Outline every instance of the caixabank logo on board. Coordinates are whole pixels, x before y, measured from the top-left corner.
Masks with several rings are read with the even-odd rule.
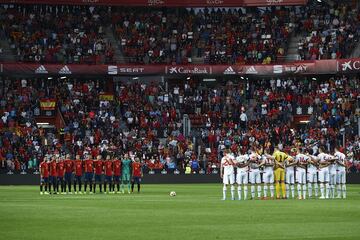
[[[207,66],[199,67],[178,67],[174,66],[176,67],[167,67],[166,69],[166,73],[171,74],[212,74],[211,67],[205,67]]]
[[[341,70],[344,71],[349,71],[360,70],[360,60],[348,60],[350,61],[345,61],[341,64],[342,68]]]

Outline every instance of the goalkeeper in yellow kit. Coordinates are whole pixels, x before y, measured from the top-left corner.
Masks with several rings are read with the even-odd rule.
[[[272,156],[266,156],[275,160],[274,170],[275,186],[276,191],[277,199],[280,199],[280,184],[281,186],[282,198],[286,198],[285,176],[285,160],[290,160],[292,156],[289,156],[285,153],[276,148],[274,148],[274,152]]]

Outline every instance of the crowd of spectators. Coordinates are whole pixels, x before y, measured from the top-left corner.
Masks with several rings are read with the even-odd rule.
[[[124,53],[131,62],[142,63],[171,63],[184,64],[191,63],[193,57],[204,58],[204,63],[215,64],[258,63],[270,63],[276,61],[279,56],[284,56],[289,37],[298,20],[294,8],[268,9],[253,8],[245,9],[236,8],[230,9],[167,9],[163,10],[157,9],[133,9],[121,12],[114,12],[112,16],[112,23],[121,44]]]
[[[343,134],[345,134],[347,152],[356,152],[359,146],[357,123],[360,111],[359,79],[356,77],[336,76],[325,80],[301,78],[288,78],[234,81],[229,81],[210,86],[203,82],[192,79],[182,82],[171,82],[167,85],[159,83],[115,83],[108,81],[78,79],[56,80],[22,80],[11,82],[5,88],[5,98],[1,99],[0,148],[0,158],[3,167],[8,166],[16,168],[36,166],[44,155],[54,153],[61,154],[65,153],[96,156],[114,153],[118,156],[130,150],[132,156],[138,155],[144,162],[147,170],[183,170],[187,167],[196,172],[202,171],[210,173],[219,167],[219,160],[224,149],[228,147],[237,152],[244,152],[254,146],[268,148],[278,145],[288,151],[299,144],[314,145],[314,150],[320,145],[332,149],[343,144]],[[60,130],[60,134],[37,127],[33,118],[38,114],[38,99],[47,96],[55,97],[66,126]],[[183,132],[185,113],[190,117],[192,129],[188,135]],[[305,115],[309,116],[307,125],[293,126],[296,118]],[[351,170],[359,171],[358,154],[355,154]]]
[[[323,4],[316,4],[316,7],[308,6],[306,7],[300,24],[302,37],[298,44],[298,50],[301,60],[331,59],[344,58],[349,57],[352,52],[358,43],[358,39],[360,35],[360,18],[359,9],[355,8],[347,3],[338,2],[332,6]]]
[[[267,64],[282,61],[286,54],[291,36],[303,36],[298,43],[299,57],[304,60],[344,58],[349,56],[357,44],[360,30],[359,11],[348,3],[342,3],[331,5],[310,1],[306,6],[296,6],[261,8],[151,8],[69,6],[27,5],[0,5],[0,36],[9,40],[12,48],[20,61],[31,62],[64,63],[113,63],[116,47],[122,51],[125,62],[140,64],[155,64],[159,63],[176,64],[202,63],[209,64]],[[109,27],[118,41],[117,46],[112,46],[105,33]]]
[[[241,80],[227,81],[209,85],[196,79],[189,79],[183,82],[169,81],[166,85],[158,82],[146,83],[142,82],[130,83],[83,79],[5,79],[0,102],[0,167],[19,170],[36,168],[46,154],[88,154],[93,156],[114,153],[118,156],[130,150],[132,156],[139,155],[148,170],[183,170],[187,167],[196,172],[201,170],[209,173],[218,168],[222,151],[228,147],[235,151],[245,152],[253,146],[268,148],[279,145],[288,152],[292,147],[302,144],[314,146],[322,145],[330,149],[343,144],[345,135],[345,150],[354,154],[351,170],[360,171],[359,156],[358,120],[360,112],[359,77],[335,76],[327,79],[313,79],[301,77]],[[299,44],[299,53],[302,59],[322,59],[347,57],[356,45],[360,28],[358,11],[343,3],[336,5],[313,4],[311,0],[309,5],[292,7],[215,9],[90,7],[86,6],[0,5],[0,37],[8,39],[11,47],[18,56],[20,61],[46,63],[113,63],[114,48],[105,37],[106,27],[111,27],[127,60],[132,63],[154,63],[183,64],[192,63],[194,57],[202,59],[209,64],[274,63],[284,56],[291,35],[295,32],[305,35]],[[49,130],[37,126],[35,117],[41,115],[39,103],[41,98],[54,98],[65,125],[64,129]],[[185,115],[189,116],[192,128],[190,132],[184,132]],[[306,124],[294,126],[300,117],[306,120]]]
[[[106,7],[66,6],[30,5],[0,5],[0,36],[9,40],[10,46],[20,61],[26,62],[51,63],[87,63],[91,64],[102,63],[113,63],[114,48],[105,37],[105,30],[109,23],[109,17]]]
[[[38,155],[41,155],[41,146],[43,145],[45,132],[44,129],[39,129],[36,124],[35,117],[40,114],[39,99],[47,95],[44,81],[39,82],[35,80],[29,81],[24,79],[13,81],[14,80],[5,79],[5,85],[2,89],[0,103],[0,114],[1,118],[0,125],[0,164],[1,168],[6,168],[18,170],[28,168],[37,168],[39,162]]]

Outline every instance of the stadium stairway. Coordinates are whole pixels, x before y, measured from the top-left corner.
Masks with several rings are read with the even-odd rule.
[[[294,34],[290,39],[286,57],[285,60],[287,62],[291,62],[296,61],[301,59],[299,59],[298,48],[298,43],[302,37],[301,35],[296,35]]]
[[[119,45],[119,41],[117,41],[113,33],[113,31],[111,27],[107,27],[105,30],[105,35],[108,40],[114,48],[114,61],[118,64],[124,64],[126,63],[125,58],[120,49]]]
[[[0,61],[7,62],[13,62],[17,60],[17,57],[12,50],[7,40],[5,39],[1,39],[0,42],[0,50],[1,48],[0,57]]]

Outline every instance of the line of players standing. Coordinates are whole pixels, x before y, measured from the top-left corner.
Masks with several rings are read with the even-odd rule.
[[[300,148],[293,152],[292,156],[280,151],[276,147],[273,155],[269,155],[266,151],[252,151],[248,154],[237,154],[236,156],[228,149],[221,161],[221,168],[220,173],[223,180],[223,201],[226,197],[227,185],[230,185],[231,195],[231,199],[235,201],[235,182],[237,185],[238,200],[242,199],[246,200],[248,196],[248,184],[250,184],[251,199],[255,199],[255,188],[257,192],[258,199],[267,199],[269,189],[270,191],[270,197],[274,199],[274,184],[275,182],[276,199],[295,198],[295,181],[297,184],[297,199],[304,199],[313,197],[313,189],[316,199],[318,196],[318,189],[320,185],[320,195],[319,199],[335,198],[335,188],[337,192],[336,198],[346,198],[346,155],[335,148],[333,155],[326,153],[325,148],[320,148],[317,156],[311,155],[308,150],[304,148]],[[235,169],[236,171],[236,183],[235,180]],[[262,190],[261,182],[264,185]],[[282,195],[279,193],[282,189]],[[262,154],[257,153],[262,152]]]
[[[125,185],[127,185],[127,190],[130,194],[130,178],[131,180],[131,192],[133,192],[135,182],[137,184],[138,192],[140,192],[141,177],[143,176],[142,169],[142,165],[138,158],[131,159],[127,153],[121,158],[113,158],[109,155],[103,160],[100,154],[96,159],[92,159],[87,155],[85,155],[83,161],[78,154],[75,160],[71,160],[69,154],[64,158],[55,154],[51,157],[44,157],[44,160],[40,164],[40,194],[72,194],[72,184],[74,188],[74,194],[87,194],[87,188],[89,185],[89,194],[94,194],[96,191],[97,183],[101,194],[103,185],[104,189],[104,193],[110,193],[125,192]],[[84,183],[84,191],[82,191],[82,183]]]

